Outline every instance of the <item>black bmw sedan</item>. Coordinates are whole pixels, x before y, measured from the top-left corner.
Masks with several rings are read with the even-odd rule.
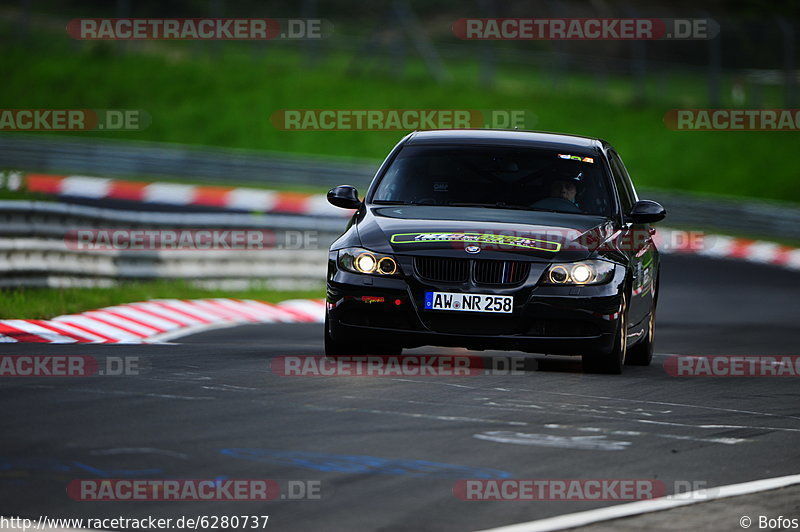
[[[622,160],[611,145],[599,139],[549,133],[490,130],[439,130],[413,133],[402,139],[383,162],[362,201],[354,187],[342,184],[327,193],[332,205],[355,210],[344,234],[331,245],[328,262],[325,349],[329,357],[369,354],[398,355],[405,348],[429,345],[581,356],[585,372],[620,373],[624,364],[648,365],[652,358],[660,262],[650,224],[665,218],[665,209],[655,201],[639,200]]]

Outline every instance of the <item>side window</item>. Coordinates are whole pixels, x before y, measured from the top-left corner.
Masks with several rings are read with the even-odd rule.
[[[621,161],[615,152],[609,151],[609,159],[615,183],[620,199],[623,211],[626,215],[631,210],[635,200],[631,190],[627,173]]]
[[[628,172],[624,164],[619,155],[614,152],[614,156],[618,161],[623,174],[624,183],[634,204],[639,199],[632,181]]]

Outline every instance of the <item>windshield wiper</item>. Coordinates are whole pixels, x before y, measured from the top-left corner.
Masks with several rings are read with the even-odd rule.
[[[419,205],[419,203],[410,202],[395,200],[374,200],[370,203],[380,205]]]

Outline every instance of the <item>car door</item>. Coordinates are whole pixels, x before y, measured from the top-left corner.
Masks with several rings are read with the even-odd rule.
[[[633,224],[626,220],[622,228],[626,233],[621,239],[623,251],[628,257],[632,270],[633,285],[629,307],[629,325],[634,335],[641,327],[641,323],[647,316],[650,310],[653,296],[652,286],[656,263],[655,249],[650,224]],[[627,216],[638,199],[629,175],[620,157],[614,150],[609,150],[609,159],[615,183],[620,199],[623,211]]]

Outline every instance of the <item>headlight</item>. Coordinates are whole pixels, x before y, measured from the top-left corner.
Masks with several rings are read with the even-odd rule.
[[[615,265],[609,262],[598,260],[590,260],[573,263],[567,263],[551,265],[545,273],[542,284],[551,285],[591,285],[602,284],[609,281],[613,276]]]
[[[338,251],[338,262],[339,266],[346,270],[356,273],[368,274],[386,276],[396,275],[399,271],[399,267],[393,256],[373,252],[362,248],[347,248]]]

